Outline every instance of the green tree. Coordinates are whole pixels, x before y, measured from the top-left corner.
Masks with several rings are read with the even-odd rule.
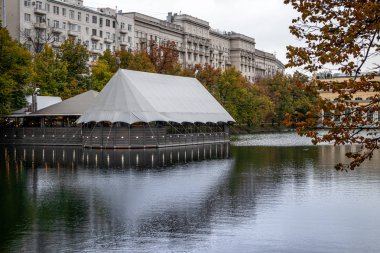
[[[271,116],[271,119],[275,122],[280,123],[285,123],[288,114],[294,114],[297,112],[304,112],[308,111],[316,100],[316,96],[313,96],[302,89],[302,85],[308,82],[308,77],[296,71],[292,77],[280,74],[274,76],[274,77],[262,79],[255,83],[255,84],[260,90],[263,94],[269,97],[274,104],[274,115]]]
[[[44,95],[57,96],[61,96],[62,93],[67,85],[67,75],[68,77],[67,64],[59,60],[56,54],[49,45],[45,44],[43,50],[35,56],[34,61],[34,74],[32,80],[34,84],[41,88],[41,94]]]
[[[333,102],[321,99],[306,113],[296,115],[296,119],[299,133],[312,137],[315,143],[330,141],[337,145],[358,144],[362,149],[354,153],[346,153],[347,157],[352,159],[348,165],[338,164],[336,169],[353,169],[358,166],[364,161],[372,157],[374,150],[379,149],[379,131],[380,124],[360,115],[371,114],[380,110],[379,101],[379,95],[372,97],[367,105],[363,105],[351,101],[357,92],[366,92],[371,91],[380,92],[379,82],[373,81],[375,71],[379,70],[380,66],[376,65],[369,74],[363,75],[363,68],[370,58],[378,56],[380,51],[380,0],[359,0],[355,1],[345,0],[329,0],[323,1],[301,0],[284,0],[285,4],[289,4],[299,13],[299,17],[293,19],[290,32],[300,40],[304,41],[306,45],[301,47],[289,46],[287,56],[289,60],[287,67],[303,67],[311,72],[319,71],[324,68],[331,66],[352,78],[343,82],[322,82],[316,80],[305,88],[318,95],[318,91],[329,91],[335,93],[339,99]],[[315,129],[316,123],[315,119],[319,117],[322,111],[329,115],[344,116],[344,121],[336,123],[333,116],[323,118],[323,124],[329,129],[327,133],[321,136]]]
[[[203,84],[214,97],[218,100],[237,122],[239,124],[246,124],[251,127],[257,126],[263,123],[269,113],[273,113],[273,104],[267,96],[263,96],[257,88],[252,86],[248,80],[237,70],[234,68],[230,68],[223,72],[218,68],[214,68],[209,65],[203,66],[197,65],[189,74],[194,73],[199,81]]]
[[[58,53],[58,59],[67,66],[67,70],[68,74],[66,80],[67,84],[64,88],[61,96],[65,99],[81,93],[89,89],[90,87],[91,78],[89,74],[89,69],[88,62],[90,55],[90,53],[85,45],[81,43],[76,41],[72,38],[68,38],[59,48]]]
[[[132,53],[130,59],[129,57],[129,61],[126,61],[126,68],[132,70],[148,72],[154,73],[157,71],[156,70],[153,64],[150,60],[148,54],[145,52],[141,52],[137,51]]]
[[[85,45],[79,42],[76,42],[73,38],[69,38],[59,47],[58,54],[58,59],[63,62],[67,65],[68,75],[67,77],[69,81],[81,79],[81,76],[89,74],[89,68],[87,64],[90,56],[90,53]]]
[[[107,60],[104,60],[100,59],[93,65],[92,70],[92,76],[91,81],[92,79],[92,84],[91,88],[96,90],[100,92],[103,88],[108,82],[112,77],[114,75],[114,71],[110,70],[112,68]]]
[[[7,29],[0,26],[0,102],[1,100],[0,109],[0,114],[7,114],[16,109],[18,109],[24,106],[26,101],[24,97],[29,87],[28,85],[28,81],[31,71],[31,62],[32,58],[31,54],[18,43],[11,38]]]

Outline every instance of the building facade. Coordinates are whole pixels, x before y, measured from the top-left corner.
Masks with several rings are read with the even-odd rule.
[[[255,39],[235,32],[223,32],[211,28],[208,21],[202,20],[189,15],[168,13],[167,19],[163,20],[139,13],[133,12],[124,12],[109,8],[92,8],[84,6],[82,0],[0,0],[4,3],[2,7],[5,23],[12,36],[21,42],[31,51],[38,51],[46,42],[57,48],[66,38],[72,38],[86,44],[91,52],[94,60],[107,49],[113,51],[123,49],[132,51],[146,48],[153,42],[160,43],[166,41],[174,41],[179,51],[179,61],[185,67],[192,67],[197,64],[208,65],[224,70],[232,65],[251,81],[264,77],[269,77],[284,70],[284,65],[272,54],[256,49]]]
[[[357,107],[364,107],[371,103],[372,98],[379,96],[379,93],[375,91],[357,91],[353,96],[352,101],[347,101],[357,103],[357,106],[350,108],[346,108],[345,115],[328,115],[330,114],[325,115],[324,112],[321,113],[323,117],[330,117],[334,116],[334,122],[338,123],[342,122],[344,118],[351,114],[355,109]],[[347,81],[352,78],[347,76],[341,75],[331,75],[329,76],[327,75],[315,77],[322,82],[343,82]],[[338,100],[338,94],[329,90],[327,91],[319,91],[320,97],[325,100],[334,103]],[[366,114],[362,112],[362,117],[367,119],[372,122],[375,123],[380,121],[380,111],[375,112],[371,112]],[[380,83],[380,75],[376,75],[372,81]]]
[[[83,6],[83,0],[40,0],[36,1],[32,0],[5,0],[7,7],[7,14],[6,23],[11,35],[22,43],[31,51],[37,51],[43,44],[48,43],[55,47],[57,47],[68,38],[73,38],[86,44],[88,48],[92,53],[95,60],[98,54],[102,53],[107,49],[113,50],[124,49],[130,50],[133,43],[133,36],[134,32],[133,21],[126,16],[118,15],[114,9],[106,8],[102,8],[96,9]]]

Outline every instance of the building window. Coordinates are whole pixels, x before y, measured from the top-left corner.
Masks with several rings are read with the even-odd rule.
[[[42,2],[40,1],[36,1],[36,7],[34,8],[41,10],[42,8]]]
[[[92,16],[92,23],[97,24],[97,16]]]
[[[117,22],[113,21],[113,28],[116,28],[116,23]]]
[[[62,15],[65,16],[66,16],[66,9],[64,8],[62,8]]]
[[[31,35],[31,29],[25,29],[25,37],[30,37]]]
[[[63,22],[62,25],[62,29],[66,29],[66,22]]]
[[[109,27],[110,27],[110,20],[108,19],[106,19],[106,26]]]
[[[26,22],[30,22],[31,20],[31,15],[27,13],[24,14],[24,19]]]
[[[28,51],[32,51],[32,47],[31,44],[26,44],[25,46]]]
[[[100,50],[103,50],[103,45],[104,44],[100,43]]]
[[[86,14],[86,22],[89,23],[89,14]]]
[[[103,18],[99,18],[99,26],[102,27],[103,27]]]
[[[70,19],[74,19],[75,14],[73,10],[70,10],[69,13],[69,17]]]
[[[25,0],[24,3],[25,8],[26,7],[30,7],[31,5],[31,0]]]
[[[42,16],[36,16],[36,23],[46,23],[46,21],[44,17]]]
[[[125,23],[122,22],[121,25],[121,29],[124,29],[125,27]]]
[[[78,12],[78,21],[81,21],[81,12]]]
[[[54,43],[55,42],[59,42],[59,35],[54,35],[53,38]]]
[[[106,32],[106,38],[110,39],[111,35],[110,36],[110,32]]]
[[[54,19],[53,27],[55,28],[59,28],[59,21],[55,20]]]
[[[53,13],[57,15],[59,15],[59,7],[57,6],[53,6]]]
[[[95,41],[91,41],[92,43],[92,49],[95,50],[97,49],[97,42]]]
[[[103,37],[103,31],[99,31],[99,35],[102,39]]]
[[[132,31],[132,25],[128,24],[128,31]]]
[[[86,27],[86,34],[89,35],[89,29],[90,28]]]
[[[46,5],[46,11],[49,12],[50,12],[50,4],[46,4],[45,7]]]
[[[92,36],[96,36],[97,34],[97,30],[96,29],[92,29]]]
[[[79,25],[77,25],[77,31],[80,32],[81,32],[81,26]]]
[[[131,43],[132,39],[129,35],[128,38],[128,43]]]

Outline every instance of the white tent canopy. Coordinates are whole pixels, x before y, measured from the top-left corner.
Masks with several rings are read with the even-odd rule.
[[[97,97],[93,107],[88,110],[78,119],[77,123],[98,122],[122,122],[130,124],[138,122],[151,122],[155,121],[174,122],[181,123],[185,122],[194,123],[198,122],[203,123],[235,122],[233,118],[227,112],[196,78],[191,78],[165,75],[142,72],[126,70],[119,70],[99,94]]]
[[[96,98],[99,93],[92,90],[86,92],[70,98],[59,103],[50,106],[33,113],[29,114],[29,116],[80,116],[91,107],[94,103]]]

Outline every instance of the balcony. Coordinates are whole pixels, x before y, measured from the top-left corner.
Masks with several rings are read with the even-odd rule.
[[[90,50],[92,52],[90,53],[97,54],[101,54],[104,52],[100,49],[96,48],[94,50],[94,48]]]
[[[47,14],[47,10],[45,8],[41,7],[38,7],[38,6],[34,8],[34,13],[37,14],[41,15],[45,15]]]
[[[121,28],[120,31],[121,34],[128,34],[128,30],[125,28]]]
[[[95,41],[99,41],[103,39],[102,38],[98,36],[94,35],[92,35],[91,38],[91,40]]]
[[[35,29],[47,29],[47,24],[45,23],[35,23],[34,25]]]
[[[118,43],[122,46],[128,46],[128,42],[126,41],[121,41]]]
[[[55,41],[53,42],[52,43],[52,47],[56,48],[60,47],[61,43],[62,42]]]
[[[110,44],[114,42],[112,39],[108,38],[104,38],[104,42]]]
[[[61,28],[56,27],[52,27],[52,33],[56,33],[60,34],[64,32],[65,31]]]
[[[70,36],[78,37],[80,35],[79,32],[73,30],[69,30],[68,33],[69,37]]]

